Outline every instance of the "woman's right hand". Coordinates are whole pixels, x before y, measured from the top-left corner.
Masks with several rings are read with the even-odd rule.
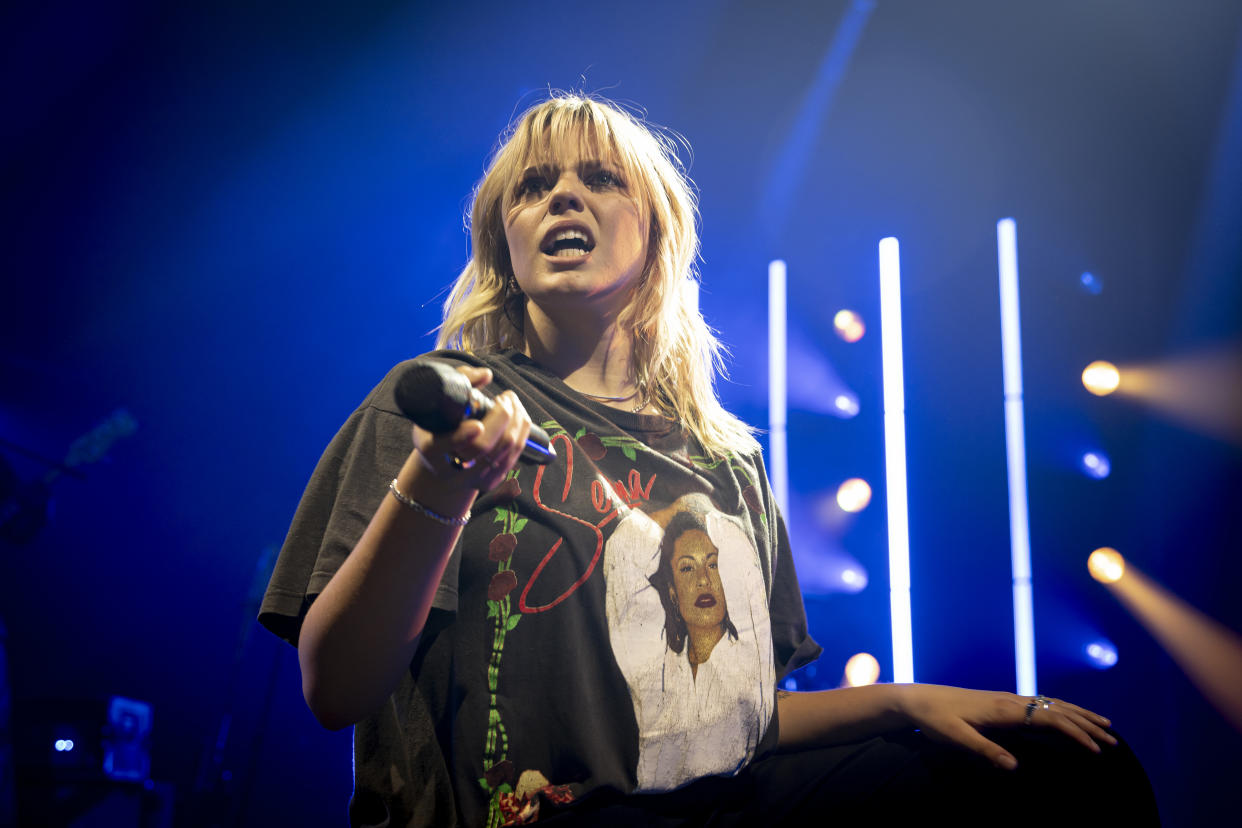
[[[482,420],[466,419],[451,433],[433,434],[413,425],[413,440],[422,468],[436,479],[436,484],[456,490],[469,489],[485,492],[497,486],[518,461],[530,431],[532,421],[515,393],[508,390],[495,397],[491,409]],[[464,365],[456,367],[471,383],[474,388],[483,388],[492,382],[493,375],[491,369]]]

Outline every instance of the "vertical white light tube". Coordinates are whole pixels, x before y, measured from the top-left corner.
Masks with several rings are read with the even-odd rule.
[[[1011,557],[1017,694],[1029,696],[1036,693],[1036,680],[1032,591],[1021,362],[1018,275],[1015,220],[1008,218],[997,223],[998,264],[1001,312],[1004,404],[1011,536]]]
[[[894,681],[900,683],[913,682],[912,626],[910,596],[909,532],[908,528],[904,393],[900,293],[900,261],[898,239],[890,237],[880,240],[879,251],[886,482],[889,549],[890,597]]]
[[[769,310],[769,450],[771,465],[771,479],[777,504],[788,519],[788,461],[786,436],[787,402],[786,266],[784,260],[773,260],[768,266]]]

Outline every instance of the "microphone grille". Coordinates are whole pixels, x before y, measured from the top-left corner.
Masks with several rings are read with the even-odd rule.
[[[450,432],[459,425],[469,405],[471,386],[468,380],[451,365],[432,359],[416,360],[397,380],[394,390],[395,401],[403,413],[421,427],[434,433]]]

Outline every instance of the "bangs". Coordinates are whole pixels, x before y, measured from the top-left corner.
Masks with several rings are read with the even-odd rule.
[[[596,162],[613,169],[621,175],[632,196],[636,196],[648,177],[643,172],[644,165],[634,152],[637,131],[621,117],[615,115],[589,99],[571,98],[551,100],[523,118],[505,148],[513,153],[505,164],[504,209],[513,203],[515,191],[527,169],[556,169],[567,157]]]

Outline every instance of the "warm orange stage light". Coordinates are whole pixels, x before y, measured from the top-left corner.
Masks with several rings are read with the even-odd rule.
[[[852,310],[844,309],[837,312],[834,317],[834,327],[839,337],[845,341],[851,343],[859,341],[865,333],[865,326],[860,315]]]
[[[1118,581],[1125,573],[1125,561],[1122,555],[1115,549],[1108,547],[1103,547],[1092,552],[1088,559],[1088,569],[1094,578],[1102,583],[1112,583]]]
[[[1082,373],[1082,381],[1087,390],[1098,396],[1105,396],[1116,390],[1120,384],[1120,373],[1115,365],[1106,361],[1096,361],[1089,364]]]
[[[1148,631],[1152,634],[1209,702],[1238,730],[1242,732],[1242,636],[1209,617],[1153,581],[1131,565],[1124,570],[1124,578],[1105,583],[1107,587]],[[1094,555],[1107,550],[1098,550]]]
[[[838,489],[836,497],[837,504],[843,511],[853,513],[859,512],[869,504],[872,493],[871,488],[867,482],[859,478],[852,478],[843,482]]]
[[[868,653],[862,652],[854,655],[847,662],[845,668],[845,686],[855,687],[873,684],[878,680],[880,672],[880,666],[875,657]]]

